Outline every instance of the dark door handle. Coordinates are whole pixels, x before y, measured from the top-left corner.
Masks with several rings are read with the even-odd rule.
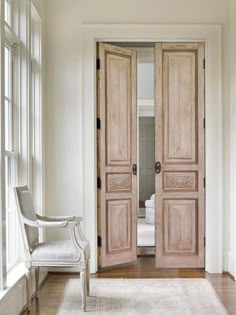
[[[160,174],[161,172],[161,163],[160,162],[156,162],[155,164],[155,168],[156,174]]]
[[[137,165],[135,164],[133,164],[132,171],[133,171],[133,175],[137,175]]]

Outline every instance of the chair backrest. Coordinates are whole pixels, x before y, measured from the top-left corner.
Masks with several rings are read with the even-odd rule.
[[[38,228],[30,226],[24,223],[22,217],[24,217],[32,221],[36,221],[37,219],[35,211],[31,194],[27,186],[22,186],[24,187],[15,187],[14,190],[18,212],[22,232],[23,236],[25,250],[26,252],[30,252],[33,247],[34,246],[39,243],[39,233]]]

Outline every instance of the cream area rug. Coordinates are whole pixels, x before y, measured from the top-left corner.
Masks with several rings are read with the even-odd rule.
[[[145,315],[206,315],[204,314],[219,315],[228,314],[215,292],[209,281],[205,279],[91,279],[91,296],[87,298],[87,310],[86,314],[101,315],[136,315],[138,314]],[[63,297],[57,313],[59,315],[85,314],[81,309],[81,298],[80,283],[79,279],[71,279],[67,283]]]

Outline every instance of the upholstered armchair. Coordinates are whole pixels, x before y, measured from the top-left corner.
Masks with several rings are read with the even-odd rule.
[[[14,190],[24,244],[25,252],[26,273],[27,287],[27,298],[28,310],[31,311],[31,268],[35,266],[36,297],[38,296],[39,284],[39,267],[77,267],[80,272],[82,290],[82,309],[86,312],[86,298],[89,294],[89,265],[90,251],[89,244],[82,232],[80,224],[83,218],[70,216],[60,217],[46,217],[36,214],[33,204],[31,194],[27,186],[22,187],[15,187]],[[70,240],[61,241],[39,242],[39,228],[52,228],[69,229],[71,236]]]

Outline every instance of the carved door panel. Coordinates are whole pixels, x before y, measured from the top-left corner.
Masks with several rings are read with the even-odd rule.
[[[156,149],[156,161],[161,163],[161,167],[157,168],[156,183],[156,266],[161,268],[204,267],[204,209],[205,205],[204,196],[204,90],[204,43],[186,43],[182,44],[158,43],[155,48],[155,58],[156,84],[155,88],[156,108],[155,116],[156,124],[156,133],[155,137]]]
[[[137,189],[137,178],[135,167],[137,160],[137,133],[136,126],[137,122],[136,71],[136,53],[131,50],[100,43],[98,47],[98,51],[100,66],[98,73],[97,89],[98,93],[98,116],[100,120],[100,129],[98,129],[98,175],[101,180],[101,186],[98,190],[98,234],[101,239],[99,250],[99,268],[131,262],[136,260]]]

